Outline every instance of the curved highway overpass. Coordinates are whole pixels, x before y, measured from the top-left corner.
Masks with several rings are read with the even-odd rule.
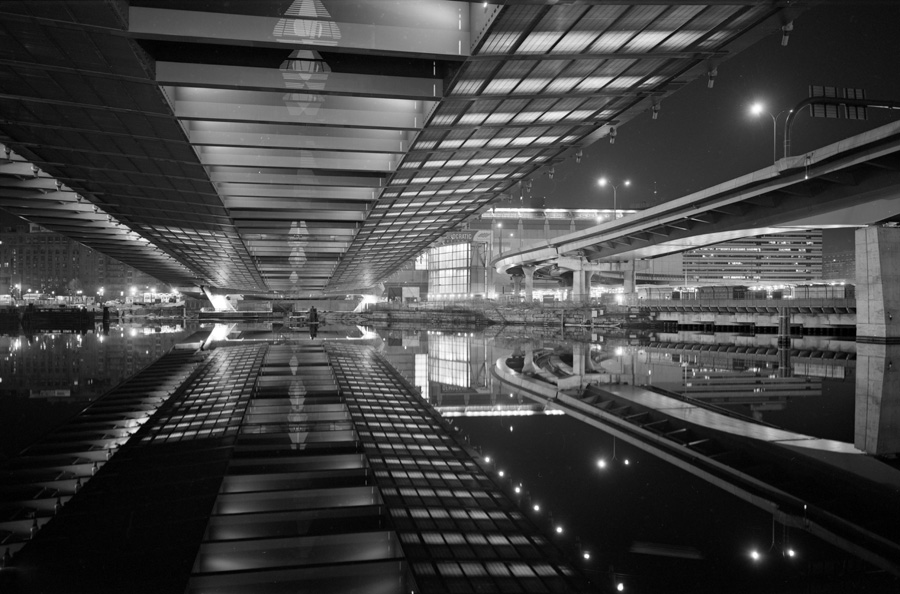
[[[900,122],[895,122],[799,156],[783,158],[774,165],[696,193],[581,231],[545,241],[495,259],[492,263],[500,273],[524,266],[539,268],[554,267],[586,271],[592,265],[652,258],[738,238],[789,231],[800,228],[856,227],[879,223],[900,215]]]

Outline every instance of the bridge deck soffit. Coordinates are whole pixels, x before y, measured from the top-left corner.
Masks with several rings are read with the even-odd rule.
[[[270,12],[278,3],[203,3],[204,13],[176,0],[132,0],[126,13],[115,3],[70,1],[22,4],[19,11],[0,9],[0,25],[10,57],[1,63],[6,81],[0,107],[2,134],[17,156],[0,164],[0,198],[13,213],[83,240],[171,284],[229,287],[249,291],[343,291],[375,285],[450,230],[481,211],[524,180],[594,142],[697,77],[710,75],[711,67],[780,27],[784,8],[769,3],[708,1],[685,7],[671,3],[569,4],[506,3],[494,5],[444,0],[342,2],[330,0],[293,0],[278,15]],[[62,184],[66,192],[28,194],[36,180]],[[791,7],[791,19],[806,6]],[[28,175],[32,164],[42,173]]]

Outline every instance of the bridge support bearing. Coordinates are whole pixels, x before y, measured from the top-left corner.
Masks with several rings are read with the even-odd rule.
[[[857,358],[854,446],[870,455],[884,455],[900,453],[900,431],[896,431],[900,423],[900,345],[894,344],[890,345],[861,343],[857,345]]]
[[[855,236],[857,321],[857,341],[885,344],[900,344],[900,228],[871,226],[857,230]]]

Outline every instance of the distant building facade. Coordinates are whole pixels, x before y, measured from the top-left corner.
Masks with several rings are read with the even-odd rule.
[[[822,230],[814,229],[744,238],[702,247],[683,253],[683,271],[688,284],[714,284],[718,283],[757,284],[802,283],[822,280]]]
[[[29,292],[65,294],[74,294],[81,290],[84,295],[96,296],[102,287],[106,299],[115,298],[128,293],[131,287],[165,289],[160,281],[138,270],[61,235],[32,224],[0,229],[0,292],[16,295]]]
[[[574,209],[496,208],[488,210],[462,227],[446,235],[385,282],[386,296],[394,300],[407,299],[411,295],[432,301],[477,298],[504,299],[514,295],[514,287],[508,275],[497,274],[489,263],[502,253],[519,250],[536,243],[592,227],[612,219],[613,210]],[[679,285],[718,284],[766,285],[815,282],[823,279],[822,230],[797,230],[786,233],[766,235],[730,241],[646,261],[638,273],[638,282]],[[565,299],[566,287],[559,278],[535,276],[534,293],[536,299]],[[614,286],[621,283],[613,273],[594,275],[594,292],[599,292],[604,284]],[[619,209],[620,217],[637,211]]]

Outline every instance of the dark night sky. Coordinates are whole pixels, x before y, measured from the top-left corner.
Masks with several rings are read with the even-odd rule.
[[[805,12],[795,21],[788,47],[780,46],[781,33],[769,36],[720,65],[714,88],[709,90],[704,76],[663,101],[658,119],[652,121],[649,111],[620,126],[614,146],[604,139],[587,148],[579,165],[572,158],[557,167],[553,181],[543,174],[535,176],[531,194],[521,202],[522,206],[573,208],[612,208],[612,190],[596,186],[599,176],[632,180],[632,186],[618,189],[618,207],[645,202],[651,205],[676,198],[765,167],[772,164],[772,120],[767,114],[757,118],[749,114],[750,104],[762,100],[773,114],[790,108],[808,96],[808,85],[863,88],[870,99],[900,100],[900,35],[896,34],[900,16],[900,2],[894,0],[875,2],[860,1],[848,6],[825,5]],[[900,111],[870,110],[868,122],[812,119],[804,112],[798,115],[792,130],[792,155],[800,154],[900,118]],[[781,157],[782,127],[786,114],[778,118],[778,150]]]

